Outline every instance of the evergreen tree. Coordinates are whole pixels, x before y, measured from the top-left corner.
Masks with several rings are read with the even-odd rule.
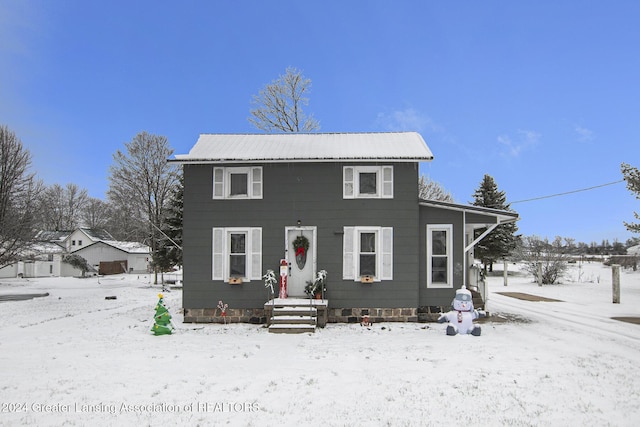
[[[81,270],[82,277],[85,277],[86,272],[90,271],[92,268],[88,263],[86,259],[79,255],[75,254],[71,254],[63,257],[62,261],[76,268]]]
[[[182,229],[183,207],[184,183],[184,175],[180,174],[177,184],[172,195],[171,195],[167,209],[167,217],[165,220],[163,229],[164,239],[161,239],[160,248],[154,256],[154,264],[162,271],[166,271],[177,265],[182,266]]]
[[[494,229],[491,233],[483,238],[475,247],[475,257],[481,260],[485,267],[492,271],[493,263],[508,256],[516,246],[517,240],[515,233],[517,229],[515,222],[500,225]],[[506,201],[506,196],[504,191],[499,191],[497,185],[491,175],[485,174],[480,186],[475,192],[473,205],[490,208],[511,211],[510,207]],[[486,227],[476,231],[476,237],[486,231]]]
[[[622,173],[624,178],[627,184],[627,188],[633,193],[634,193],[636,198],[640,200],[640,170],[625,163],[622,163],[621,168]],[[623,222],[629,231],[640,233],[640,223],[631,223]],[[640,219],[640,215],[636,212],[634,212],[635,219]]]

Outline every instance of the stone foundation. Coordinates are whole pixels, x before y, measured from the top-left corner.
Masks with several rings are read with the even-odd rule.
[[[241,323],[262,324],[266,323],[267,319],[264,309],[236,309],[228,308],[226,312],[226,316],[222,316],[219,309],[215,308],[195,309],[190,309],[184,308],[184,323],[226,323]]]
[[[448,311],[450,309],[440,306],[425,306],[416,308],[351,308],[329,309],[329,316],[328,321],[332,323],[360,323],[365,315],[369,317],[369,322],[418,322],[423,323],[432,322],[436,322],[442,312]]]
[[[442,306],[422,306],[417,309],[418,322],[423,323],[436,322],[439,317],[441,313],[447,312],[452,308],[449,306],[446,307]]]
[[[321,319],[330,323],[361,323],[363,315],[368,315],[371,322],[417,322],[424,323],[437,321],[440,313],[449,311],[451,307],[433,306],[424,306],[416,308],[328,308],[326,313],[318,313],[319,324]],[[227,309],[226,316],[222,316],[219,309],[208,308],[204,309],[184,309],[184,323],[226,323],[237,323],[266,324],[270,316],[270,310],[260,309]]]

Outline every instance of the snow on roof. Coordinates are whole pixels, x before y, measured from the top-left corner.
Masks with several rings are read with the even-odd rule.
[[[31,257],[44,254],[60,254],[64,252],[64,248],[57,243],[53,242],[38,241],[33,243],[29,245],[22,251],[21,256],[27,257]]]
[[[371,161],[388,160],[401,162],[428,161],[433,160],[433,155],[420,134],[413,132],[387,132],[385,133],[295,133],[273,134],[201,134],[198,140],[188,154],[177,154],[172,161],[186,163],[276,162],[291,161]]]
[[[151,248],[144,244],[137,242],[118,241],[112,240],[99,240],[88,245],[80,247],[76,249],[71,251],[72,253],[79,252],[98,244],[104,244],[110,246],[114,248],[130,254],[151,254]]]
[[[67,238],[73,231],[59,231],[47,230],[43,230],[36,233],[35,240],[43,242],[54,242],[56,241],[61,242]]]
[[[100,240],[113,240],[113,238],[110,233],[103,229],[85,228],[83,227],[79,229],[84,232],[90,238],[95,241]]]
[[[144,244],[136,242],[132,242],[109,240],[102,240],[101,242],[121,250],[128,253],[135,253],[146,254],[151,252],[151,248]]]

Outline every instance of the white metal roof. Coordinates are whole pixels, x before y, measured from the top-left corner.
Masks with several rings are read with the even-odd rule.
[[[396,161],[401,162],[432,161],[433,155],[420,134],[413,132],[386,132],[384,133],[294,133],[272,134],[201,134],[197,142],[188,154],[177,154],[172,161],[183,163],[283,162],[292,161]]]

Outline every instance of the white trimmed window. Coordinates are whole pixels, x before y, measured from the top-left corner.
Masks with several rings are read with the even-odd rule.
[[[263,177],[262,172],[262,167],[215,167],[213,170],[213,199],[262,199]]]
[[[360,281],[362,277],[370,276],[374,278],[374,281],[393,280],[393,227],[344,227],[343,248],[343,280],[349,280]]]
[[[431,288],[453,288],[453,225],[449,224],[439,224],[437,225],[427,225],[427,286]]]
[[[393,166],[345,166],[343,169],[343,198],[347,199],[356,198],[393,198]]]
[[[213,252],[212,267],[212,280],[222,280],[227,281],[231,278],[239,278],[248,281],[261,279],[262,263],[262,229],[258,227],[240,228],[242,227],[232,227],[230,228],[213,228],[212,243]]]

